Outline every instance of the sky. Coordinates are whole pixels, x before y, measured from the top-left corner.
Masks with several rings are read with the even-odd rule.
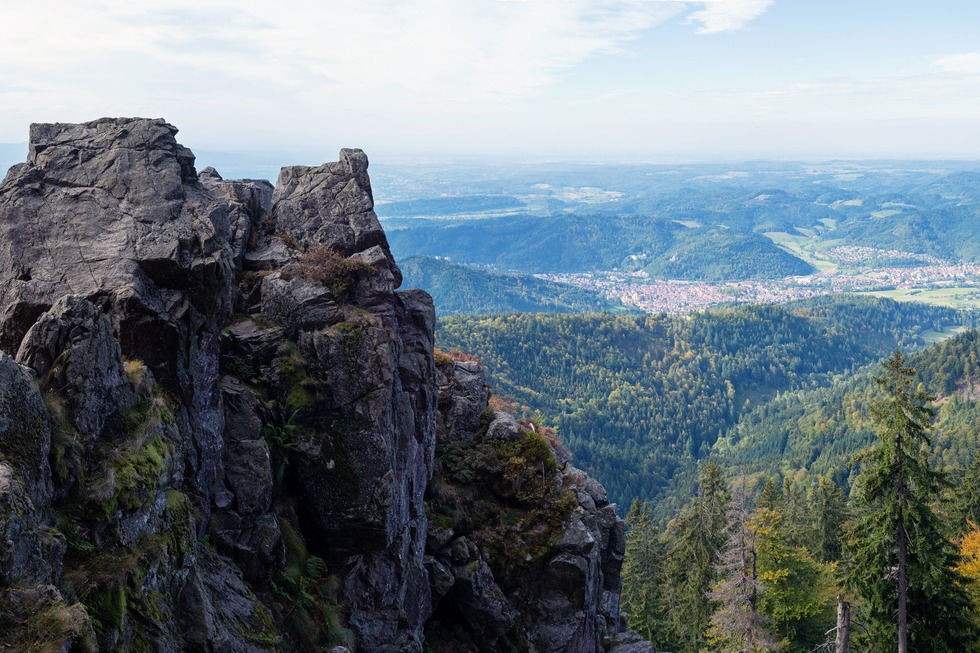
[[[980,3],[975,0],[325,0],[208,0],[34,0],[7,4],[0,11],[0,143],[24,142],[31,122],[80,122],[108,115],[162,117],[181,129],[179,140],[193,149],[235,153],[287,152],[332,159],[340,147],[363,147],[371,157],[394,160],[497,157],[657,162],[770,158],[980,158]]]

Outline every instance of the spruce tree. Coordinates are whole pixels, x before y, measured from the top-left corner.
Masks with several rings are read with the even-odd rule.
[[[828,476],[821,476],[815,485],[810,488],[807,501],[811,524],[810,533],[806,544],[817,559],[823,562],[836,561],[840,559],[843,526],[848,516],[845,494]]]
[[[726,511],[729,503],[729,493],[721,468],[712,461],[708,461],[701,470],[698,494],[682,509],[681,514],[668,525],[668,545],[663,598],[669,636],[668,649],[685,653],[697,653],[706,645],[706,633],[714,606],[709,594],[716,579],[720,552],[725,542]]]
[[[626,518],[627,533],[626,538],[625,557],[622,569],[622,588],[621,601],[622,609],[628,616],[628,626],[656,645],[663,639],[663,584],[665,551],[648,504],[635,499]]]
[[[881,375],[875,379],[882,396],[871,406],[879,444],[859,457],[863,469],[855,487],[860,509],[849,532],[850,566],[846,576],[849,586],[866,600],[869,643],[874,651],[929,651],[935,653],[972,650],[976,637],[968,617],[969,602],[963,576],[954,570],[958,553],[944,532],[943,523],[931,507],[946,483],[944,475],[932,469],[928,460],[930,440],[928,434],[933,414],[930,396],[916,384],[915,370],[906,366],[904,357],[897,350],[883,365]]]

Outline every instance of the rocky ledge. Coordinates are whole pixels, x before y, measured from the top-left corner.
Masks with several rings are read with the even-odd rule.
[[[18,650],[103,651],[321,651],[336,645],[358,651],[503,650],[594,652],[622,641],[618,603],[624,525],[599,484],[574,468],[552,432],[492,409],[479,363],[434,355],[432,299],[419,290],[396,291],[402,278],[376,216],[364,152],[344,149],[335,164],[284,168],[276,188],[264,181],[226,181],[212,168],[196,173],[193,154],[175,141],[176,128],[161,120],[118,118],[85,123],[32,125],[28,162],[12,167],[0,187],[0,640]]]

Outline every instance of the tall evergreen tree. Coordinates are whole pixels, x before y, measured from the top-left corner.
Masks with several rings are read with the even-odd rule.
[[[849,533],[850,563],[846,582],[867,602],[870,644],[873,650],[906,653],[910,650],[935,652],[972,650],[975,634],[968,616],[969,604],[964,577],[953,569],[958,559],[955,547],[946,536],[938,515],[930,507],[945,484],[944,476],[931,468],[928,461],[929,431],[933,414],[930,397],[916,384],[915,370],[906,366],[904,357],[897,350],[884,364],[876,380],[882,395],[871,407],[879,444],[859,457],[863,467],[855,492],[861,507]]]
[[[668,618],[669,640],[667,648],[685,653],[697,653],[706,645],[706,633],[714,606],[709,594],[716,579],[719,554],[725,542],[726,511],[729,501],[728,487],[720,467],[712,461],[708,461],[701,470],[698,494],[684,507],[679,516],[668,525],[668,547],[665,569],[664,595],[664,610]]]
[[[628,626],[656,645],[663,643],[664,623],[662,592],[663,586],[665,549],[647,503],[635,499],[626,518],[627,529],[625,557],[622,569],[623,584],[621,597],[622,609],[629,617]]]
[[[953,510],[957,528],[964,533],[972,529],[972,525],[980,524],[980,455],[975,455],[973,460],[967,469],[961,482],[955,493]]]
[[[808,509],[811,521],[811,531],[807,546],[817,559],[823,562],[836,561],[840,559],[843,527],[848,515],[846,497],[843,491],[827,476],[820,476],[808,493]]]

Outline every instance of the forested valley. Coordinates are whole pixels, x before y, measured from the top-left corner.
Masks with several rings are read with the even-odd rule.
[[[925,341],[973,320],[949,309],[877,299],[836,296],[783,305],[733,307],[680,316],[528,315],[457,316],[439,320],[439,347],[477,353],[486,365],[496,394],[514,402],[517,412],[554,426],[575,454],[575,464],[594,474],[629,511],[623,602],[630,624],[664,651],[835,651],[846,634],[854,651],[895,651],[899,539],[908,532],[901,572],[906,579],[907,640],[916,651],[973,651],[980,624],[980,519],[980,459],[975,458],[980,420],[980,333],[968,330],[927,347]],[[897,418],[886,409],[898,400],[908,404]],[[898,484],[909,489],[900,503],[893,501]],[[905,475],[893,473],[897,459],[904,460]],[[881,568],[894,568],[893,578],[881,578]],[[894,520],[903,514],[901,532]]]
[[[579,466],[603,482],[612,500],[630,508],[623,604],[631,623],[662,651],[896,651],[961,651],[976,650],[979,590],[968,581],[980,572],[980,464],[974,455],[980,442],[980,335],[975,329],[976,170],[953,166],[930,171],[914,166],[812,167],[745,165],[738,169],[588,168],[588,185],[571,169],[529,169],[486,179],[421,206],[402,200],[381,206],[393,250],[406,260],[406,283],[428,289],[442,307],[437,346],[477,356],[485,365],[498,403],[510,402],[518,416],[555,428]],[[799,296],[794,275],[805,275],[826,296],[780,304],[723,304],[727,301],[780,301]],[[958,307],[962,310],[839,293],[843,288]],[[754,299],[738,288],[761,282],[773,293]],[[630,316],[602,294],[651,313]],[[550,281],[577,282],[575,290]]]
[[[432,295],[438,316],[468,313],[539,312],[605,312],[618,313],[639,312],[599,293],[570,285],[551,282],[529,275],[496,273],[488,270],[456,264],[447,260],[423,256],[416,256],[400,262],[400,268],[403,275],[403,286],[424,288]]]
[[[439,347],[473,353],[485,363],[495,392],[516,402],[522,412],[555,427],[576,456],[576,464],[601,480],[615,501],[627,506],[634,497],[654,502],[659,518],[673,514],[693,490],[698,461],[707,457],[717,441],[745,415],[784,393],[814,389],[881,359],[897,347],[906,349],[924,346],[920,333],[955,327],[963,318],[950,309],[871,298],[825,297],[794,304],[738,307],[677,316],[659,315],[616,316],[604,315],[511,314],[484,316],[455,316],[438,321],[437,336]]]
[[[794,458],[779,460],[764,437],[754,459],[748,443],[737,457],[723,450],[701,464],[696,492],[666,525],[654,518],[649,503],[635,499],[629,513],[623,602],[632,624],[664,651],[894,651],[896,641],[903,640],[912,651],[976,651],[980,629],[980,458],[974,457],[978,413],[973,396],[974,372],[980,341],[974,330],[906,360],[899,351],[865,375],[850,380],[842,394],[828,395],[824,404],[809,411],[813,421],[794,420],[810,442],[834,443],[836,449],[819,464],[794,468]],[[821,428],[835,411],[837,405],[853,424],[853,430],[839,424],[829,433]],[[767,412],[770,422],[779,422],[779,405]],[[739,429],[753,434],[758,423],[745,423]],[[942,392],[937,400],[930,387]]]

